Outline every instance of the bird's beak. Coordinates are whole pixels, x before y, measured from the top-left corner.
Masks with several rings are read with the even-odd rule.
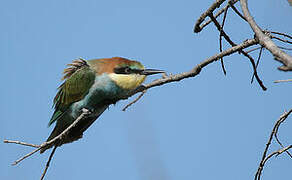
[[[141,71],[140,74],[143,75],[147,75],[145,76],[150,75],[161,73],[165,73],[165,71],[153,69],[145,69]]]

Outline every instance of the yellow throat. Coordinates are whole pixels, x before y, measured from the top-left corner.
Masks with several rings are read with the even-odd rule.
[[[124,89],[129,89],[129,90],[137,88],[137,87],[143,83],[146,77],[145,75],[135,74],[120,74],[110,73],[109,76],[118,86]]]

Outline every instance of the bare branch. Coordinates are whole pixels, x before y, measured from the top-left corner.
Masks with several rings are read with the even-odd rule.
[[[198,18],[194,28],[194,32],[197,33],[201,31],[203,29],[200,26],[200,25],[211,12],[212,14],[215,9],[220,7],[220,5],[226,0],[217,0],[202,14],[200,14],[202,15]],[[226,10],[221,11],[223,12]]]
[[[256,69],[258,67],[261,56],[262,55],[263,47],[261,47],[260,50],[256,64]],[[253,82],[255,75],[254,73],[251,79],[251,83],[253,83]]]
[[[274,83],[287,82],[292,82],[292,79],[288,79],[286,80],[278,80],[274,81]]]
[[[292,149],[292,145],[290,145],[282,149],[280,149],[278,150],[273,152],[266,157],[264,159],[261,163],[258,169],[257,173],[255,177],[255,180],[260,180],[263,168],[265,164],[269,159],[275,155],[280,155],[282,153],[288,151],[291,147]]]
[[[256,65],[253,58],[247,53],[245,51],[241,50],[238,51],[241,53],[249,59],[252,65],[254,72],[254,76],[255,76],[258,83],[264,91],[268,89],[263,85],[263,83],[259,77],[257,73]],[[225,32],[223,29],[222,30],[219,23],[214,16],[211,14],[209,14],[210,19],[213,21],[218,30],[219,31],[220,31],[227,42],[232,46],[236,46],[236,45]]]
[[[216,9],[214,9],[211,11],[209,11],[210,9],[213,5],[213,3],[210,8],[200,16],[196,23],[194,27],[194,31],[195,33],[199,33],[203,28],[212,22],[212,20],[210,19],[201,25],[201,24],[205,19],[208,15],[208,13],[214,13],[212,12]],[[234,4],[238,2],[240,0],[230,0],[226,6],[218,11],[214,16],[215,18],[219,17],[222,13],[226,11],[227,8],[229,8],[230,4]],[[205,15],[204,18],[203,17],[203,15]],[[218,1],[214,2],[217,3],[217,2]],[[201,19],[202,17],[203,19]]]
[[[282,42],[292,44],[292,41],[291,41],[284,39],[271,35],[269,36],[272,38],[278,40]]]
[[[122,111],[126,111],[126,109],[138,101],[147,91],[148,90],[144,90],[138,97],[128,104],[122,109]]]
[[[234,5],[236,3],[232,3],[230,0],[228,3],[236,14],[240,17],[245,21],[247,21],[244,16],[240,13]]]
[[[277,133],[277,129],[279,128],[280,124],[284,122],[288,116],[292,113],[292,109],[289,110],[289,111],[282,114],[275,124],[271,133],[265,149],[260,163],[254,179],[256,180],[260,180],[261,174],[264,166],[267,160],[269,159],[276,154],[280,154],[287,151],[288,149],[292,148],[292,145],[291,145],[287,147],[274,152],[268,155],[267,154],[269,148],[274,135]]]
[[[262,29],[257,25],[253,18],[250,14],[247,4],[247,0],[240,0],[240,2],[242,9],[244,15],[259,41],[259,43],[267,49],[274,55],[275,59],[284,64],[282,65],[284,66],[278,67],[279,70],[286,71],[292,71],[292,57],[287,54],[277,47],[273,41],[267,35],[263,33]]]
[[[18,144],[22,145],[27,146],[38,148],[41,146],[39,145],[37,145],[24,142],[11,140],[5,140],[2,142],[7,143],[11,143]]]
[[[40,180],[44,180],[42,179],[44,178],[46,173],[48,169],[52,158],[54,154],[56,149],[58,146],[54,146],[54,147],[52,151],[46,164],[46,166],[44,170],[40,179]]]
[[[28,157],[29,157],[40,150],[42,148],[40,147],[36,149],[25,155],[12,163],[12,165],[16,165],[20,162]]]
[[[219,43],[219,49],[221,53],[223,49],[222,48],[222,36],[223,36],[222,32],[224,27],[227,14],[228,10],[228,7],[230,6],[227,6],[226,10],[225,10],[223,18],[221,27],[220,28]],[[223,70],[224,75],[226,75],[226,70],[224,64],[223,58],[224,57],[220,58],[222,70]]]
[[[287,38],[292,39],[292,36],[289,35],[284,33],[272,31],[270,31],[270,33],[277,34],[277,35],[281,35]]]

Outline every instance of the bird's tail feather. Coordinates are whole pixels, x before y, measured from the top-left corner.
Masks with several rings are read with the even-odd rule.
[[[56,127],[54,129],[46,141],[47,142],[51,140],[57,136],[59,135],[59,133]],[[41,148],[40,152],[41,154],[46,151],[46,150],[51,148],[55,145],[57,145],[55,143],[48,146],[44,146],[46,147]]]

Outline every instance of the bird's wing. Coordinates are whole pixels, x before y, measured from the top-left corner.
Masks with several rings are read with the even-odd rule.
[[[70,106],[71,104],[80,100],[87,94],[90,88],[93,84],[95,79],[95,73],[89,66],[86,61],[82,59],[77,59],[79,60],[75,60],[70,64],[68,64],[69,67],[64,70],[64,75],[63,80],[65,80],[63,84],[58,88],[58,91],[54,99],[54,106],[55,110],[53,115],[50,121],[49,122],[49,126],[62,116]]]

